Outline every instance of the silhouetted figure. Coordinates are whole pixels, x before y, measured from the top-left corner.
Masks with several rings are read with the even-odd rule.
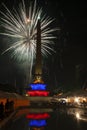
[[[7,98],[5,105],[5,111],[7,114],[10,110],[10,103],[8,99]]]
[[[13,112],[14,110],[14,101],[10,101],[10,112]]]
[[[4,117],[4,105],[2,101],[0,104],[0,119],[3,119]]]

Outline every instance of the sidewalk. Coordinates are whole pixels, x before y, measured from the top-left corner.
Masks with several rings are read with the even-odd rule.
[[[7,116],[6,113],[4,118],[0,120],[0,130],[2,130],[6,123],[7,123],[13,118],[11,117],[15,117],[14,116],[17,112],[22,106],[29,106],[30,103],[29,100],[25,100],[24,98],[24,100],[16,99],[11,99],[9,100],[14,100],[14,111],[12,112],[7,113]],[[0,103],[2,100],[5,105],[6,100],[7,99],[0,99]]]
[[[17,110],[15,110],[15,111],[9,114],[10,115],[4,118],[4,119],[0,121],[0,130],[4,129],[3,128],[6,124],[7,123],[11,120],[14,115],[16,114]]]

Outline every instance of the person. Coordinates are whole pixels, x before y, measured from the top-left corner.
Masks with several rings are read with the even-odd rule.
[[[14,101],[12,101],[14,100],[10,101],[10,112],[13,112],[14,110]]]
[[[7,98],[5,105],[5,112],[8,113],[10,109],[9,110],[10,107],[9,103],[10,105],[10,103],[8,99]]]
[[[0,104],[0,119],[3,119],[4,117],[4,105],[2,101]]]

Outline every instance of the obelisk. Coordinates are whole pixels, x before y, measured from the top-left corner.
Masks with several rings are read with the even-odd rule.
[[[42,61],[41,48],[41,25],[40,20],[38,17],[37,28],[37,35],[36,48],[36,59],[35,72],[35,79],[37,80],[38,79],[42,79]]]

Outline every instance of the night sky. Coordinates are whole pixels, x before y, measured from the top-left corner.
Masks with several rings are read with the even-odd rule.
[[[38,5],[42,7],[44,12],[49,16],[53,18],[55,18],[54,24],[51,26],[60,28],[60,31],[56,32],[57,39],[55,40],[55,44],[54,48],[56,52],[51,55],[51,57],[49,54],[48,60],[46,57],[45,59],[43,67],[44,74],[43,75],[45,82],[47,82],[49,89],[60,88],[67,90],[74,88],[78,88],[82,87],[87,79],[87,30],[87,13],[86,15],[87,10],[87,6],[86,1],[78,0],[80,1],[72,0],[69,1],[65,0],[37,0],[38,4]],[[0,55],[0,83],[5,83],[14,84],[16,79],[17,86],[20,87],[24,85],[24,79],[25,77],[23,68],[23,64],[15,62],[15,60],[11,60],[8,53],[4,55]],[[20,0],[1,0],[0,2],[0,9],[2,9],[1,4],[3,1],[7,6],[8,8],[12,8],[14,4],[16,7],[17,5]],[[1,53],[6,47],[5,43],[3,44],[1,39],[0,50]],[[28,1],[29,3],[29,0],[25,0]],[[2,40],[1,36],[0,37]]]

